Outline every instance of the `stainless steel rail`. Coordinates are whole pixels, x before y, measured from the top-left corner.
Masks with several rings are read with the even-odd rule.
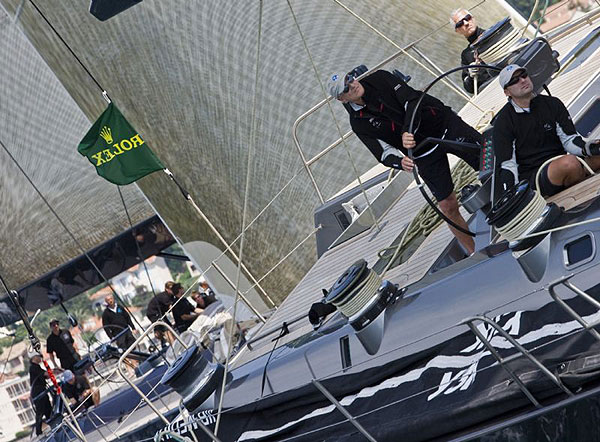
[[[586,322],[575,310],[568,306],[564,300],[556,293],[555,289],[558,285],[562,285],[589,303],[600,312],[600,303],[584,291],[580,289],[569,281],[574,275],[567,275],[549,284],[548,289],[550,296],[572,317],[580,324],[596,339],[600,341],[600,333],[593,328],[600,324],[600,319],[591,323]]]
[[[511,377],[527,397],[539,409],[541,405],[527,388],[515,372],[508,367],[507,363],[522,356],[524,356],[531,362],[541,370],[541,372],[569,396],[573,396],[573,393],[562,383],[560,379],[549,370],[526,349],[521,345],[511,336],[496,322],[484,316],[472,316],[461,321],[459,325],[467,325],[476,336],[485,346],[490,352],[502,367]],[[481,333],[474,323],[476,321],[481,321],[491,326],[514,347],[519,351],[517,353],[506,358],[502,357],[487,338]]]

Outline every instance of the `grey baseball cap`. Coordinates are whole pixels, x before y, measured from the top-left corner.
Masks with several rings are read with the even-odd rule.
[[[510,64],[501,70],[499,77],[499,81],[501,88],[505,89],[507,85],[516,73],[519,73],[523,71],[527,71],[526,69],[516,64]]]
[[[345,87],[345,74],[341,73],[335,73],[329,77],[327,84],[327,90],[331,96],[337,99],[342,94]]]

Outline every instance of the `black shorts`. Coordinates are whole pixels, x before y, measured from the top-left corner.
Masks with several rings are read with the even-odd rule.
[[[453,154],[467,162],[475,171],[479,170],[480,154],[480,150],[473,149],[465,147],[461,149],[454,146],[446,145],[439,145],[434,151],[424,157],[415,159],[415,163],[418,168],[418,172],[437,200],[441,201],[447,198],[454,190],[454,186],[451,175],[447,154],[449,153]],[[481,145],[483,139],[481,134],[463,121],[460,117],[454,115],[450,119],[447,132],[444,139],[455,141],[462,141]],[[422,148],[426,151],[428,147]]]
[[[540,173],[539,182],[539,191],[543,197],[548,197],[556,194],[560,192],[566,188],[565,186],[553,184],[549,179],[548,174],[548,169],[551,163],[547,163],[543,168]],[[537,170],[531,177],[529,181],[532,187],[534,188],[536,187],[535,178],[537,174]]]

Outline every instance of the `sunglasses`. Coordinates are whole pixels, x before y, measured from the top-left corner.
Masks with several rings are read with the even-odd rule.
[[[457,22],[455,24],[455,29],[459,29],[472,19],[472,18],[471,14],[467,14],[467,15]]]
[[[505,88],[509,87],[518,83],[520,79],[525,79],[528,77],[528,73],[525,71],[524,71],[519,74],[512,77],[510,81],[505,85]]]
[[[354,76],[347,74],[344,81],[345,86],[340,95],[343,94],[347,93],[349,90],[350,84],[355,80]]]

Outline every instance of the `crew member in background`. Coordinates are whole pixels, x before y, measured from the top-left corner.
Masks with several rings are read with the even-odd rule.
[[[153,322],[160,320],[170,325],[172,325],[165,315],[171,307],[174,301],[174,295],[172,289],[176,282],[168,281],[165,285],[165,291],[154,296],[150,301],[147,308],[146,316]],[[163,326],[156,326],[154,330],[155,337],[164,343],[165,337],[169,343],[173,342],[174,338],[170,332]]]
[[[78,408],[81,403],[87,408],[89,408],[100,403],[100,394],[98,390],[93,390],[88,381],[84,376],[75,376],[72,371],[66,370],[62,376],[64,382],[62,386],[63,391],[66,397],[70,399],[74,408]]]
[[[474,16],[467,9],[461,8],[453,11],[450,15],[451,22],[454,26],[455,31],[466,38],[468,42],[467,47],[461,52],[461,65],[464,66],[475,64],[481,64],[481,60],[475,55],[475,50],[470,47],[485,30],[479,27]],[[470,68],[467,70],[462,70],[461,74],[465,90],[470,93],[474,93],[475,77],[477,80],[477,85],[478,89],[491,77],[487,70],[478,68]]]
[[[215,296],[214,291],[211,289],[207,281],[205,280],[204,280],[200,282],[199,287],[200,291],[204,293],[209,296],[211,296],[214,300]]]
[[[408,132],[411,118],[416,105],[422,94],[409,86],[399,77],[387,71],[379,70],[359,80],[355,80],[352,72],[348,74],[335,74],[330,77],[327,84],[329,93],[344,104],[350,115],[350,122],[352,129],[380,163],[386,166],[411,172],[416,163],[419,173],[439,203],[439,207],[446,217],[465,230],[469,229],[459,210],[455,194],[447,154],[451,153],[465,160],[473,169],[478,170],[480,149],[466,148],[462,149],[444,144],[426,144],[413,153],[414,162],[407,156],[407,149],[411,149],[426,138],[431,137],[455,141],[461,141],[480,145],[482,140],[481,134],[467,124],[447,106],[435,97],[426,94],[417,112],[413,129],[414,134]],[[469,254],[474,252],[473,237],[450,226],[453,233]]]
[[[175,284],[172,289],[176,299],[172,311],[177,331],[181,333],[188,329],[190,326],[203,311],[195,308],[187,299],[183,297],[184,293],[184,290],[181,284]]]
[[[135,341],[132,331],[134,328],[130,315],[123,307],[117,305],[112,294],[110,294],[105,297],[106,307],[102,316],[102,321],[104,329],[109,338],[112,339],[120,334],[120,335],[116,340],[116,345],[123,349],[129,348]],[[123,330],[126,330],[123,334]]]
[[[49,377],[47,372],[39,365],[42,361],[42,356],[38,353],[34,353],[30,359],[29,374],[31,390],[30,391],[30,396],[35,412],[35,427],[36,435],[42,434],[42,425],[43,421],[49,419],[52,413],[52,407],[48,395],[46,379]]]
[[[535,95],[533,88],[533,84],[525,68],[513,64],[504,68],[499,75],[499,82],[509,102],[501,109],[497,115],[493,131],[493,144],[500,175],[498,181],[506,188],[522,180],[529,180],[530,184],[535,188],[535,175],[544,162],[559,155],[566,155],[552,161],[544,166],[540,174],[539,183],[542,196],[551,196],[585,179],[587,174],[583,166],[576,156],[581,157],[594,171],[600,169],[600,140],[586,140],[578,134],[567,109],[559,98],[543,95]]]
[[[69,330],[61,329],[58,319],[54,319],[49,322],[51,332],[47,339],[46,345],[47,347],[47,352],[55,368],[59,366],[54,358],[55,353],[60,361],[60,367],[64,370],[73,370],[75,363],[81,359],[80,355],[78,354],[75,342]]]

